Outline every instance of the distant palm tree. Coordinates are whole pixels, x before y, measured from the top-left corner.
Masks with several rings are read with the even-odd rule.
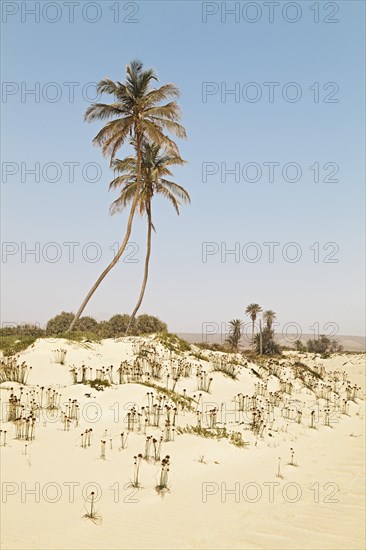
[[[274,311],[270,310],[266,310],[262,315],[264,321],[265,321],[267,328],[271,330],[272,328],[273,323],[276,318],[276,314]]]
[[[138,197],[138,208],[141,215],[147,214],[147,248],[142,286],[137,303],[131,315],[126,331],[127,335],[142,302],[147,285],[151,247],[151,238],[152,230],[155,230],[152,220],[151,204],[154,196],[159,194],[170,201],[178,214],[181,203],[190,203],[189,193],[181,186],[167,178],[173,177],[170,167],[174,165],[183,165],[187,162],[178,155],[166,154],[158,144],[144,140],[142,146],[141,185]],[[112,204],[111,209],[112,214],[119,212],[135,199],[137,184],[137,157],[128,157],[123,160],[116,159],[111,166],[120,174],[111,182],[110,189],[122,188],[120,195]]]
[[[110,104],[92,104],[85,113],[85,120],[89,122],[96,120],[109,120],[93,140],[94,144],[101,146],[104,155],[109,155],[112,162],[118,149],[130,138],[135,139],[137,158],[136,187],[127,224],[126,232],[122,244],[113,260],[102,273],[85,298],[75,316],[69,328],[71,331],[91,297],[104,278],[119,260],[125,250],[131,233],[133,219],[138,201],[141,183],[142,143],[144,138],[148,138],[178,155],[177,146],[165,132],[169,132],[178,137],[186,137],[185,129],[178,122],[180,118],[180,108],[174,100],[162,105],[160,103],[170,98],[175,98],[179,96],[179,89],[174,84],[166,84],[158,88],[153,87],[153,82],[158,80],[153,69],[143,70],[143,64],[139,61],[132,61],[127,67],[127,74],[125,83],[117,82],[107,79],[100,81],[97,86],[97,92],[106,93],[114,97],[114,102]]]
[[[227,338],[226,337],[226,341],[234,350],[238,350],[240,341],[242,336],[243,322],[239,319],[234,319],[229,322],[229,334]]]
[[[257,318],[257,316],[262,310],[262,308],[257,304],[255,303],[251,303],[253,304],[248,305],[245,311],[246,314],[251,318],[252,322],[252,351],[254,351],[254,332],[255,322]]]

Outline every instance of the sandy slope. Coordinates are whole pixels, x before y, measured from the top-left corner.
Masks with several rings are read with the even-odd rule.
[[[266,549],[309,548],[356,549],[364,547],[364,400],[357,399],[349,404],[348,415],[332,412],[330,425],[326,426],[321,414],[314,429],[309,428],[310,414],[315,402],[314,394],[294,381],[294,393],[288,397],[290,404],[297,401],[303,412],[301,423],[286,421],[277,409],[271,429],[264,430],[262,437],[255,437],[245,421],[234,409],[233,396],[239,393],[251,395],[260,380],[251,370],[254,364],[242,369],[237,382],[217,371],[212,374],[212,392],[201,397],[209,408],[219,407],[218,420],[230,430],[240,431],[248,445],[237,448],[226,439],[216,440],[189,434],[175,435],[174,441],[162,443],[162,457],[170,455],[169,490],[163,498],[155,490],[160,474],[160,462],[142,460],[140,474],[141,489],[137,490],[129,485],[134,475],[133,456],[144,452],[146,435],[136,431],[129,433],[127,447],[121,450],[119,433],[127,431],[126,414],[133,404],[140,408],[147,405],[147,391],[155,391],[141,384],[122,384],[98,392],[82,384],[72,385],[69,367],[85,365],[94,369],[113,365],[116,372],[121,360],[134,358],[133,338],[127,341],[104,340],[102,344],[76,344],[39,341],[18,358],[32,366],[27,389],[51,386],[62,395],[61,404],[77,398],[81,414],[79,422],[71,422],[69,431],[64,430],[60,410],[54,415],[42,409],[36,425],[36,438],[31,442],[15,439],[15,423],[6,422],[6,404],[13,388],[16,395],[20,394],[20,385],[10,381],[0,385],[2,430],[7,430],[7,445],[1,447],[2,512],[1,517],[2,548],[72,549],[127,548],[225,548]],[[340,355],[326,360],[317,360],[329,370],[346,370],[352,382],[364,386],[364,355]],[[195,372],[188,378],[180,378],[174,391],[198,396]],[[93,489],[101,497],[96,504],[98,522],[83,518],[90,506],[85,500]],[[177,426],[196,425],[196,412],[179,411]],[[91,426],[94,434],[92,446],[81,448],[81,433]],[[67,349],[66,365],[55,364],[53,350],[60,347]],[[268,391],[277,391],[279,380],[273,376],[268,379]],[[146,434],[160,437],[161,429],[149,425]],[[100,458],[101,439],[106,440],[106,459]],[[308,355],[301,360],[314,367],[316,362]],[[296,466],[289,465],[292,447]],[[281,477],[275,477],[281,456]],[[201,361],[207,370],[211,370],[208,362]],[[32,487],[36,494],[26,494]]]

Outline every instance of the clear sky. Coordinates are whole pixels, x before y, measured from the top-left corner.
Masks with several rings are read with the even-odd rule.
[[[175,171],[176,181],[187,188],[193,202],[177,217],[171,206],[158,198],[153,206],[154,234],[149,284],[141,311],[155,314],[167,322],[171,331],[200,332],[205,322],[220,324],[243,315],[245,306],[253,301],[276,311],[280,328],[294,321],[307,333],[316,322],[323,333],[325,323],[337,323],[340,334],[362,335],[364,331],[364,77],[364,1],[316,2],[234,2],[165,1],[107,2],[2,2],[2,299],[1,322],[37,322],[41,324],[62,310],[75,311],[99,274],[112,258],[114,243],[123,240],[127,214],[109,216],[109,206],[115,196],[107,190],[113,175],[92,140],[102,123],[85,124],[83,114],[95,95],[94,83],[105,77],[123,81],[127,62],[137,58],[156,69],[161,83],[175,82],[181,91],[180,102],[189,139],[181,144],[181,154],[190,164]],[[144,260],[145,220],[135,222],[128,262],[119,263],[95,294],[84,313],[100,319],[132,310],[138,295]],[[126,145],[117,156],[123,157],[130,151]]]

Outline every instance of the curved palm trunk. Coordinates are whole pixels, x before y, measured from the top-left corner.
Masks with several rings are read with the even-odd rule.
[[[90,299],[103,280],[120,259],[127,245],[131,233],[133,218],[137,207],[140,189],[141,175],[141,147],[142,137],[138,135],[137,142],[137,159],[138,163],[136,180],[137,184],[135,194],[128,219],[126,233],[123,241],[115,257],[99,277],[85,298],[75,316],[68,330],[68,332],[72,331],[73,327],[80,317]]]
[[[140,293],[138,301],[131,315],[125,334],[127,336],[132,324],[141,305],[143,299],[147,284],[149,268],[149,263],[151,251],[151,236],[152,230],[151,209],[151,205],[150,200],[146,206],[148,222],[147,241],[147,248],[145,260],[144,276]]]

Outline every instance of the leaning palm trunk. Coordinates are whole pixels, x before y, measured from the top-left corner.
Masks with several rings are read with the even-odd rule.
[[[76,314],[68,330],[69,332],[73,330],[75,324],[79,319],[90,299],[103,280],[120,259],[128,243],[132,228],[132,224],[139,198],[141,177],[141,138],[137,138],[137,161],[138,163],[136,179],[136,189],[128,220],[126,233],[123,241],[115,257],[100,276],[87,295]]]
[[[138,311],[141,305],[145,292],[147,284],[149,268],[149,264],[151,251],[151,235],[152,229],[151,210],[151,206],[150,202],[146,205],[146,209],[148,221],[147,244],[147,248],[145,262],[144,272],[144,276],[140,293],[138,301],[131,315],[125,334],[127,336]]]

